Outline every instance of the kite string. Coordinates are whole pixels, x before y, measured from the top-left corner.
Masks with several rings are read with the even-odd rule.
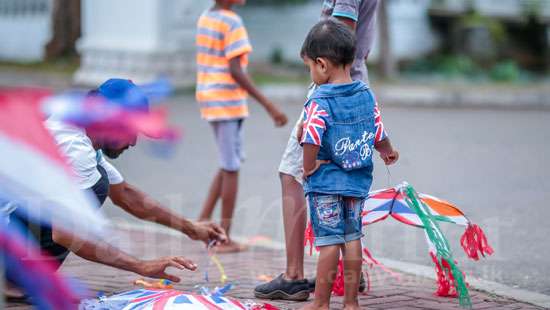
[[[225,270],[222,264],[215,254],[214,250],[212,248],[216,245],[216,241],[213,240],[208,244],[206,249],[208,258],[208,263],[207,267],[205,271],[205,280],[208,284],[209,280],[208,273],[208,270],[212,263],[214,263],[218,270],[220,274],[220,282],[224,285],[228,278],[225,272]]]
[[[388,165],[385,165],[387,176],[387,186],[388,188],[392,187],[392,178],[390,170]]]

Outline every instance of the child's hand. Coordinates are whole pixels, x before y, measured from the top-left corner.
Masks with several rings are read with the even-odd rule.
[[[322,164],[327,164],[331,162],[330,160],[316,160],[314,169],[307,171],[304,170],[303,173],[303,178],[304,180],[315,173],[319,168]]]
[[[278,109],[275,105],[271,104],[270,105],[271,107],[268,112],[274,122],[276,127],[281,127],[285,125],[288,121],[288,119],[286,115]]]
[[[392,149],[390,152],[381,152],[380,154],[380,158],[384,161],[385,165],[391,165],[398,161],[399,157],[399,152],[395,150]]]

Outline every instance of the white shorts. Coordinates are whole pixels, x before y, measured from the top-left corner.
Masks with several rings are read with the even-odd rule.
[[[285,174],[292,176],[302,185],[303,165],[303,150],[299,143],[297,139],[297,129],[298,125],[302,119],[302,114],[296,123],[291,133],[282,157],[279,168],[279,172]]]
[[[285,174],[292,176],[301,184],[303,183],[303,150],[299,143],[297,139],[297,128],[303,117],[301,112],[300,115],[291,133],[282,157],[279,168],[279,172]],[[307,97],[308,99],[317,88],[317,85],[311,84],[308,91]]]

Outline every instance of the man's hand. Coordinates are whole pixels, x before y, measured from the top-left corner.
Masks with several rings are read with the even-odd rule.
[[[228,240],[226,233],[222,227],[215,223],[209,222],[198,222],[194,224],[193,232],[188,236],[194,240],[199,240],[204,242],[208,245],[211,241],[215,241],[215,243],[226,243]]]
[[[399,155],[398,151],[392,149],[390,152],[381,152],[380,154],[380,158],[384,161],[385,165],[391,165],[398,161],[399,157]]]
[[[269,106],[268,112],[270,116],[273,120],[276,127],[281,127],[285,125],[288,121],[286,114],[285,114],[277,108],[274,104],[270,102],[265,106]]]
[[[153,260],[145,261],[140,262],[140,266],[139,264],[136,272],[141,275],[147,277],[161,279],[166,279],[176,283],[181,281],[179,277],[166,273],[166,269],[169,267],[173,267],[182,270],[186,269],[194,271],[198,266],[191,261],[183,257],[171,256],[173,257],[166,257]]]

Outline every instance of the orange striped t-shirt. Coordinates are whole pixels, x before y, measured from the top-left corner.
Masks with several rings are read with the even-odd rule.
[[[248,55],[252,50],[246,30],[241,19],[235,12],[227,10],[207,10],[200,17],[198,22],[196,39],[197,49],[197,79],[196,98],[200,105],[201,115],[204,119],[211,121],[236,119],[248,117],[247,92],[238,85],[229,72],[229,60],[242,55],[241,67],[246,68],[248,61]]]

